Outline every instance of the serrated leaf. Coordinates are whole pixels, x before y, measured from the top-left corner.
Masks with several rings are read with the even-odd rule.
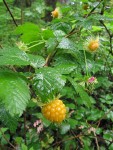
[[[84,91],[83,87],[75,82],[72,78],[68,77],[68,79],[71,83],[75,89],[76,91],[79,95],[81,97],[82,103],[88,107],[92,106],[91,105],[91,101],[90,98],[86,92]]]
[[[18,117],[14,116],[13,118],[8,112],[8,110],[7,112],[3,104],[0,102],[0,120],[5,126],[9,128],[11,132],[15,132],[15,131],[17,127],[18,123],[17,120],[18,122]]]
[[[67,38],[63,37],[65,38],[62,38],[61,42],[59,43],[58,48],[65,49],[75,49],[75,46],[73,42]]]
[[[40,34],[39,36],[40,30],[40,28],[35,24],[31,23],[27,22],[29,23],[26,23],[22,25],[17,27],[15,31],[16,34],[20,34],[21,36],[21,40],[26,43],[28,43],[32,41],[36,41],[36,40],[40,39]]]
[[[72,72],[76,67],[75,65],[71,64],[62,64],[60,65],[55,67],[55,71],[56,70],[62,74],[68,74]]]
[[[29,63],[29,58],[26,53],[20,50],[16,47],[6,47],[8,48],[4,48],[0,50],[0,65],[28,65]]]
[[[4,48],[0,50],[0,65],[12,65],[23,66],[30,65],[35,68],[37,68],[42,67],[45,63],[45,61],[43,57],[41,56],[36,55],[28,54],[25,52],[21,50],[16,47],[6,47],[8,48]]]
[[[79,54],[78,56],[79,52],[77,46],[73,41],[69,39],[64,37],[64,39],[63,37],[59,44],[57,48],[63,49],[64,51],[62,52],[67,53],[68,53],[72,55],[74,57],[78,59]]]
[[[59,38],[59,37],[63,37],[67,34],[61,30],[55,30],[54,33],[55,36]]]
[[[53,38],[54,36],[53,31],[48,29],[44,30],[43,29],[42,35],[45,40],[49,39],[50,37]]]
[[[43,67],[45,68],[41,68],[36,71],[36,76],[34,78],[34,86],[36,90],[36,93],[40,96],[43,101],[46,101],[48,99],[53,98],[54,94],[61,90],[62,88],[65,84],[65,80],[64,78],[59,72],[52,68],[48,67]]]
[[[17,74],[9,72],[0,72],[0,98],[2,101],[6,110],[10,113],[11,116],[20,115],[18,116],[22,115],[22,114],[26,107],[30,98],[30,93],[27,85],[25,81]]]
[[[30,65],[35,68],[39,68],[43,66],[44,66],[45,62],[45,59],[41,56],[36,55],[28,54],[28,56],[30,60]]]
[[[75,58],[68,54],[62,54],[64,55],[59,55],[59,56],[55,58],[55,62],[53,62],[54,67],[55,66],[59,66],[63,64],[71,65],[69,64],[74,65],[75,65]]]
[[[58,43],[56,39],[57,38],[49,38],[47,42],[46,41],[46,45],[48,53],[52,52],[54,50]]]

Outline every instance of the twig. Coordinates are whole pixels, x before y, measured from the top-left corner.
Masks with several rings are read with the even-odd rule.
[[[97,127],[99,126],[101,120],[105,118],[107,115],[107,114],[111,113],[110,112],[113,108],[113,106],[112,106],[107,113],[106,113],[93,125],[98,124]]]
[[[44,66],[46,66],[50,65],[50,63],[55,55],[56,55],[57,51],[57,49],[56,49],[59,43],[57,43],[55,47],[53,52],[50,53],[46,59],[46,62]]]
[[[110,43],[110,52],[112,55],[112,39],[113,35],[112,35],[107,27],[104,23],[103,20],[100,20],[100,22],[103,26],[108,34]],[[100,13],[102,16],[104,13],[106,1],[103,1],[103,6]],[[108,57],[107,56],[107,58],[108,58]]]
[[[85,17],[85,18],[89,17],[95,10],[101,3],[103,1],[101,1],[88,13]]]
[[[79,135],[73,136],[64,140],[62,140],[53,144],[52,147],[58,144],[61,144],[63,142],[77,138],[82,137],[80,136],[84,136],[80,134]]]
[[[15,25],[18,26],[18,25],[15,20],[13,15],[8,6],[7,2],[4,0],[3,1],[6,7],[9,12],[9,13],[12,18]]]
[[[14,150],[16,150],[16,147],[10,142],[2,131],[0,127],[0,131],[3,137],[12,148],[14,148]]]
[[[25,110],[23,116],[24,114],[24,136],[25,146],[27,142],[26,141],[26,113]]]
[[[113,36],[110,32],[107,27],[104,23],[103,20],[100,20],[100,22],[103,26],[108,34],[110,42],[110,52],[112,55],[112,38]]]
[[[96,132],[93,132],[95,137],[95,141],[97,146],[97,150],[100,150],[97,137],[95,133]]]
[[[101,2],[99,3],[86,15],[83,17],[85,18],[89,17],[94,11],[101,3],[103,1],[99,1]],[[64,37],[68,37],[78,32],[77,30],[76,32],[76,28],[74,28]],[[79,30],[80,31],[82,28],[79,29]]]

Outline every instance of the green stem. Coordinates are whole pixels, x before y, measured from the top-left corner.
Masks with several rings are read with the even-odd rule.
[[[28,48],[29,49],[41,44],[46,43],[44,41],[33,45]]]
[[[84,49],[84,57],[85,61],[86,73],[87,77],[88,75],[88,67],[87,62],[86,53]]]

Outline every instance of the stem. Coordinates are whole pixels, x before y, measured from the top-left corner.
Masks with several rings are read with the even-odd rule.
[[[26,137],[26,112],[24,110],[24,138],[25,146],[27,144]]]
[[[51,62],[53,58],[56,54],[58,50],[58,49],[55,48],[57,47],[59,43],[57,43],[54,49],[54,51],[50,53],[46,59],[46,62],[44,66],[46,66],[50,65],[50,61]]]
[[[103,1],[101,1],[88,13],[85,17],[85,18],[89,17],[94,11],[101,3]]]
[[[95,137],[95,141],[97,146],[97,150],[100,150],[97,137],[95,133],[96,132],[93,132]]]
[[[110,51],[109,51],[113,56],[113,53],[112,50],[113,52],[112,47],[112,38],[113,36],[110,32],[107,27],[104,23],[103,20],[100,20],[100,22],[104,27],[106,31],[108,34],[110,42]]]
[[[0,131],[3,137],[11,147],[15,150],[16,150],[16,147],[10,142],[2,131],[0,127]]]
[[[29,49],[41,44],[46,43],[44,41],[33,45],[28,48]]]
[[[93,125],[98,124],[97,126],[98,128],[99,124],[103,118],[104,119],[107,115],[107,114],[111,113],[109,112],[113,110],[113,105],[109,110],[109,111],[104,114],[104,115]]]
[[[58,50],[54,51],[54,52],[49,54],[46,60],[46,64],[43,66],[47,66],[51,64],[50,63],[54,56],[56,55],[57,51]]]
[[[88,67],[87,62],[86,53],[84,49],[84,57],[85,61],[86,73],[87,77],[88,75]]]
[[[15,25],[17,26],[19,25],[15,22],[17,21],[15,20],[13,15],[8,6],[7,2],[4,0],[3,1],[9,13],[12,18]]]

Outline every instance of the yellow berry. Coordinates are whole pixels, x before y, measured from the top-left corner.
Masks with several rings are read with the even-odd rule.
[[[61,100],[57,99],[54,100],[48,103],[42,107],[42,113],[44,116],[44,117],[53,122],[60,123],[65,119],[66,115],[66,107]]]

